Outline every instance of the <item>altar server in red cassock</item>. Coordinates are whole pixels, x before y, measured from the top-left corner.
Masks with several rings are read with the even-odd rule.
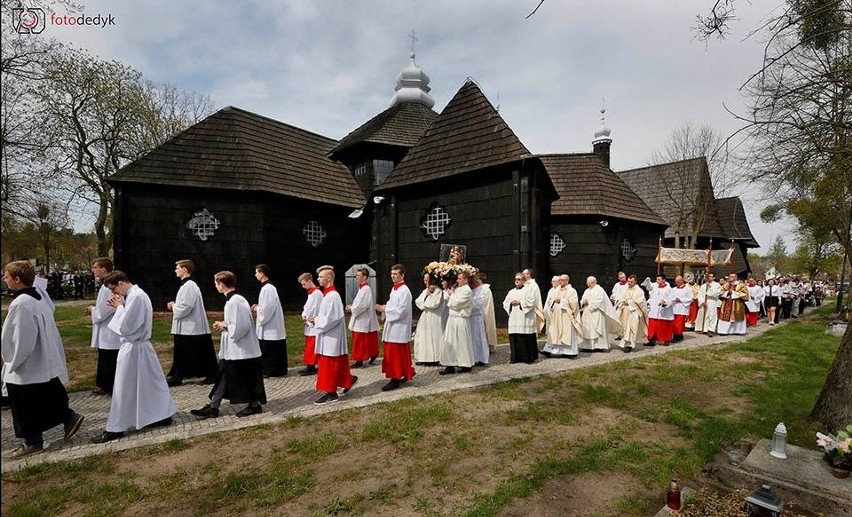
[[[344,308],[341,298],[334,285],[335,274],[331,266],[324,266],[319,269],[318,277],[322,292],[322,299],[317,314],[308,318],[307,322],[317,330],[316,339],[316,349],[318,372],[316,386],[324,395],[314,403],[321,405],[338,401],[337,389],[342,388],[345,395],[357,381],[358,377],[351,374],[349,363],[344,312]]]
[[[307,322],[308,318],[315,316],[318,313],[320,304],[322,300],[322,291],[314,284],[312,274],[305,272],[298,277],[299,284],[307,291],[307,299],[301,315],[304,322],[305,348],[304,350],[303,363],[306,367],[299,371],[299,375],[304,376],[309,376],[317,373],[316,345],[316,337],[318,330]]]
[[[675,277],[675,285],[672,289],[674,299],[673,304],[673,311],[674,315],[673,326],[673,341],[676,342],[682,341],[693,298],[692,293],[692,288],[685,282],[683,277],[679,275]]]
[[[388,391],[399,388],[401,384],[413,378],[415,371],[412,365],[410,344],[411,338],[412,310],[412,294],[404,282],[405,268],[398,263],[391,267],[391,279],[394,285],[386,305],[375,305],[376,311],[383,313],[385,322],[382,338],[384,342],[384,353],[382,367],[385,377],[391,380],[381,390]]]
[[[664,275],[657,275],[656,282],[649,287],[649,298],[648,303],[649,309],[648,332],[648,342],[645,346],[653,346],[659,341],[663,346],[668,346],[673,338],[673,324],[674,316],[673,307],[675,298],[671,287],[666,281]]]
[[[378,324],[373,293],[368,283],[369,271],[366,267],[357,268],[355,278],[359,285],[359,289],[351,305],[346,306],[346,311],[352,313],[348,327],[352,332],[353,345],[352,352],[352,368],[358,368],[363,366],[364,360],[372,364],[378,356]]]

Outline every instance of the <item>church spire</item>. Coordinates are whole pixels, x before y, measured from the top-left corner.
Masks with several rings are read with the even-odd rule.
[[[594,153],[597,154],[606,165],[608,168],[610,165],[610,150],[612,141],[610,137],[611,133],[610,128],[606,126],[605,116],[606,110],[605,105],[605,101],[602,101],[602,105],[600,110],[601,116],[601,124],[598,130],[594,132],[593,149]]]
[[[412,50],[410,56],[410,62],[408,66],[400,71],[396,78],[395,93],[391,101],[390,106],[405,102],[415,102],[420,103],[429,108],[434,107],[435,101],[429,94],[431,88],[428,86],[430,79],[428,75],[420,69],[415,60],[416,55],[415,50],[416,34],[413,29],[410,35],[412,42]]]

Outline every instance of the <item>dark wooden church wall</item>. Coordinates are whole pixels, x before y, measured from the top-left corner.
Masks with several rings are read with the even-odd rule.
[[[550,259],[550,271],[547,277],[557,274],[569,274],[573,285],[581,296],[584,289],[587,276],[595,276],[599,284],[609,292],[616,281],[618,271],[623,270],[629,274],[636,274],[641,282],[644,277],[654,274],[657,245],[657,236],[662,229],[653,225],[607,218],[588,216],[554,216],[551,221],[551,231],[559,234],[566,243],[566,247],[557,256]],[[624,236],[629,237],[636,249],[636,255],[630,260],[626,260],[621,253],[621,241]],[[605,228],[599,224],[605,218],[609,223]]]
[[[202,290],[207,308],[221,311],[225,299],[215,290],[212,278],[216,271],[229,269],[237,275],[237,289],[252,302],[256,301],[260,286],[254,277],[254,265],[267,262],[272,271],[272,278],[287,308],[299,308],[305,296],[295,280],[300,273],[306,271],[314,272],[317,266],[329,263],[342,273],[339,287],[343,286],[342,275],[355,257],[366,258],[369,230],[364,222],[346,218],[351,209],[269,194],[199,189],[170,189],[159,187],[126,187],[122,193],[123,207],[118,230],[122,235],[121,267],[148,292],[156,310],[163,310],[166,302],[173,299],[179,285],[174,273],[174,260],[191,259],[197,266],[195,278]],[[220,222],[220,227],[205,241],[200,240],[185,224],[201,208],[207,208]],[[316,248],[307,243],[301,227],[310,219],[318,220],[328,234],[323,244]]]
[[[370,225],[369,217],[365,214],[355,220],[347,216],[355,209],[324,204],[269,194],[265,225],[267,229],[266,251],[264,260],[271,268],[271,276],[286,309],[299,309],[303,306],[306,294],[296,280],[302,272],[310,272],[316,278],[316,268],[326,264],[334,266],[336,277],[335,284],[342,294],[345,289],[345,273],[354,263],[366,263],[369,259]],[[308,242],[302,228],[310,221],[317,221],[327,233],[326,238],[317,247]]]
[[[394,262],[402,263],[408,269],[407,284],[416,296],[422,288],[421,274],[423,266],[438,259],[441,243],[467,245],[467,262],[487,273],[498,306],[512,285],[512,278],[518,267],[516,251],[518,247],[514,239],[517,222],[513,198],[514,190],[510,170],[504,168],[479,171],[465,177],[451,178],[395,192],[395,206],[380,207],[378,225],[379,270],[386,273]],[[426,235],[420,227],[427,212],[436,201],[453,219],[438,240]],[[389,281],[380,276],[380,299],[387,296]],[[398,227],[398,236],[395,243],[393,237],[394,211]],[[498,322],[506,319],[500,308],[496,306]],[[397,252],[395,257],[390,254],[394,243]]]

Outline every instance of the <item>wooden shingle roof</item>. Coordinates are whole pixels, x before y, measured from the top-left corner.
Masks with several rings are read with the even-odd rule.
[[[524,157],[529,156],[529,152],[490,103],[480,89],[472,80],[468,79],[420,139],[379,188],[383,190],[452,176],[466,172],[520,160]]]
[[[717,211],[719,217],[719,221],[727,239],[742,240],[747,247],[760,247],[750,229],[742,201],[738,196],[723,198],[716,199]]]
[[[699,235],[704,237],[721,238],[726,237],[719,222],[712,185],[705,157],[691,159],[616,172],[619,177],[650,207],[669,225],[665,237],[674,237],[674,229],[678,224],[678,217],[686,214],[688,225],[692,220],[692,214],[697,208],[706,213],[704,223]],[[681,235],[692,230],[687,227]]]
[[[326,157],[338,141],[257,114],[233,107],[226,107],[180,133],[139,159],[127,165],[109,179],[111,183],[119,184],[134,183],[250,191],[263,191],[348,207],[357,207],[365,204],[361,190],[346,167]]]
[[[576,154],[551,154],[535,155],[543,164],[560,198],[551,205],[551,215],[598,215],[640,221],[662,225],[666,225],[665,221],[646,205],[639,196],[630,189],[626,183],[607,167],[595,153]]]
[[[361,142],[369,142],[409,148],[413,147],[439,114],[421,103],[409,102],[404,102],[396,104],[380,113],[351,132],[341,140],[332,150],[330,154],[333,158],[343,151]]]

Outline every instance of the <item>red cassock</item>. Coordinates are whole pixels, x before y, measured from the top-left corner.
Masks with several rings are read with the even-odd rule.
[[[748,310],[745,314],[746,319],[748,327],[749,326],[755,326],[758,324],[759,312],[748,312]]]
[[[366,332],[360,332],[352,331],[353,344],[351,358],[354,361],[366,361],[378,356],[379,351],[378,344],[378,331]]]
[[[681,315],[675,314],[673,322],[673,334],[683,336],[685,329],[685,324],[687,319],[687,315]]]
[[[689,309],[689,313],[687,321],[694,323],[697,317],[699,307],[697,299],[693,299]]]
[[[312,365],[316,365],[317,363],[316,355],[315,351],[316,345],[316,336],[305,336],[305,349],[303,357],[303,363],[305,366]]]
[[[393,379],[402,379],[411,380],[415,374],[411,359],[411,351],[409,343],[400,343],[384,342],[384,355],[382,361],[382,370],[386,378]]]
[[[651,341],[671,342],[673,338],[673,320],[665,320],[653,318],[649,318],[648,323],[648,340]]]
[[[336,392],[337,388],[340,387],[347,389],[351,387],[353,383],[353,377],[351,374],[348,355],[332,356],[318,355],[318,369],[316,386],[319,391],[329,393]]]

